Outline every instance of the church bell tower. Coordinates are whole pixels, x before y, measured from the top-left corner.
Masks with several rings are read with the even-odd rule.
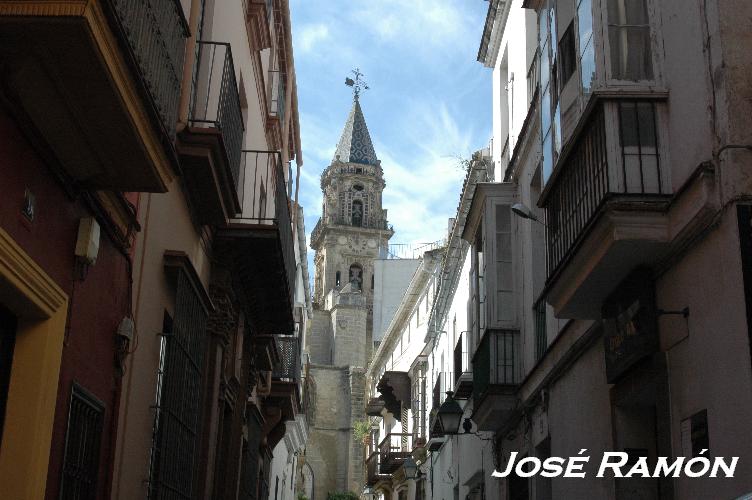
[[[315,252],[314,302],[325,308],[331,307],[334,296],[344,293],[361,295],[361,299],[368,311],[367,330],[363,332],[362,342],[367,346],[366,352],[370,352],[374,272],[373,260],[385,255],[388,242],[393,233],[387,222],[387,212],[382,206],[382,196],[385,185],[382,168],[375,152],[358,97],[357,91],[332,162],[321,175],[321,188],[323,193],[322,216],[312,233],[311,245]]]
[[[354,99],[332,162],[321,175],[321,187],[323,194],[322,216],[311,235],[311,247],[315,250],[314,311],[306,333],[305,350],[309,356],[308,375],[312,392],[309,397],[312,402],[309,414],[310,433],[306,454],[306,463],[311,477],[315,477],[313,497],[322,498],[335,491],[361,491],[364,485],[363,468],[363,444],[354,438],[352,430],[357,422],[365,422],[366,368],[373,348],[372,333],[372,315],[374,272],[374,260],[384,256],[393,231],[387,224],[387,213],[382,206],[382,196],[385,185],[382,168],[374,149],[359,100],[360,89],[365,87],[356,69],[355,80],[347,79],[346,83],[354,88]]]

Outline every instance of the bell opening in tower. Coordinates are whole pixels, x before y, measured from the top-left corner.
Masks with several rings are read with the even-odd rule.
[[[352,222],[352,225],[358,227],[362,227],[363,223],[363,204],[361,200],[356,200],[352,202],[352,214],[351,218]]]
[[[360,291],[362,286],[362,269],[358,264],[353,264],[349,270],[349,280],[351,287],[353,291]]]

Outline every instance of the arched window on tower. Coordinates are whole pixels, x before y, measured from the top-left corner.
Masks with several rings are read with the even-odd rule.
[[[351,285],[353,291],[360,291],[362,288],[363,274],[362,267],[357,264],[353,264],[349,270],[349,281]]]
[[[335,277],[335,286],[338,287],[340,286],[341,282],[341,275],[340,271],[337,271]]]
[[[353,226],[360,227],[363,225],[363,205],[362,201],[358,200],[354,200],[352,203],[352,216],[351,218]]]

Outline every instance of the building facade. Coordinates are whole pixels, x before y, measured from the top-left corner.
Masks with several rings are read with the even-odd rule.
[[[606,451],[624,451],[654,467],[659,456],[696,458],[706,448],[711,455],[749,457],[752,450],[732,437],[742,432],[740,415],[749,404],[749,331],[746,313],[744,215],[750,187],[742,178],[749,155],[749,136],[741,132],[745,121],[735,113],[748,89],[729,72],[716,79],[720,67],[742,67],[750,62],[738,49],[736,18],[750,6],[734,2],[703,4],[604,1],[500,3],[489,11],[490,35],[481,42],[480,60],[494,69],[495,91],[528,68],[526,103],[507,90],[494,95],[494,143],[520,123],[519,109],[527,110],[519,133],[510,132],[509,158],[493,157],[505,167],[501,183],[476,192],[472,211],[478,215],[466,235],[474,252],[493,264],[497,283],[485,282],[487,292],[498,299],[490,308],[511,313],[478,325],[480,340],[497,346],[511,335],[509,371],[491,371],[492,385],[473,402],[473,423],[496,433],[496,462],[505,463],[512,451],[538,457],[575,455],[582,447],[595,457]],[[752,490],[741,460],[734,478],[596,478],[593,472],[584,480],[508,478],[499,482],[501,498],[576,498],[594,494],[603,498],[734,498]],[[519,6],[524,7],[525,26],[537,35],[508,38],[518,31]],[[714,300],[698,299],[697,289],[713,290]],[[510,253],[497,237],[509,230]],[[688,79],[689,67],[704,69]],[[512,211],[521,202],[523,217]],[[507,280],[509,293],[497,284]],[[717,371],[718,364],[734,368]]]
[[[268,498],[277,445],[289,441],[295,452],[306,445],[301,338],[311,313],[303,209],[297,204],[297,180],[302,162],[289,9],[287,0],[137,2],[114,0],[78,2],[0,2],[2,86],[2,184],[5,189],[0,206],[1,286],[0,483],[4,499],[60,498]]]
[[[308,370],[313,388],[311,412],[309,416],[310,431],[306,457],[313,498],[325,498],[328,493],[361,490],[363,485],[363,446],[352,437],[353,424],[364,419],[365,369],[372,352],[372,331],[374,276],[374,261],[385,252],[393,232],[387,223],[387,212],[382,206],[382,194],[385,184],[380,162],[377,158],[356,91],[353,103],[332,162],[321,175],[323,196],[322,216],[311,234],[311,247],[315,250],[314,267],[313,316],[307,333],[306,348],[310,363]]]
[[[426,341],[429,364],[429,383],[438,388],[435,409],[457,405],[462,414],[458,429],[444,429],[429,414],[426,453],[415,447],[408,450],[420,469],[413,489],[404,479],[406,455],[398,468],[371,482],[379,494],[394,495],[389,485],[407,483],[400,497],[520,499],[633,498],[740,498],[751,491],[748,442],[739,440],[750,405],[749,246],[750,185],[744,172],[750,160],[748,83],[737,76],[750,62],[738,35],[750,5],[735,1],[703,3],[603,0],[490,1],[477,60],[493,70],[493,138],[490,149],[493,173],[464,191],[457,215],[462,253],[442,267]],[[512,456],[575,457],[584,448],[592,458],[618,450],[654,469],[658,457],[741,457],[733,478],[640,478],[596,477],[597,460],[589,462],[585,478],[490,477],[490,471],[504,468]],[[448,353],[457,353],[451,384],[442,381]],[[448,386],[454,394],[440,396]]]

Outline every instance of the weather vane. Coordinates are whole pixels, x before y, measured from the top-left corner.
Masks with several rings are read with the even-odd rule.
[[[353,88],[353,93],[356,100],[362,91],[370,89],[363,78],[363,73],[360,72],[359,68],[355,68],[355,69],[351,71],[355,78],[346,77],[345,82],[346,85]]]

